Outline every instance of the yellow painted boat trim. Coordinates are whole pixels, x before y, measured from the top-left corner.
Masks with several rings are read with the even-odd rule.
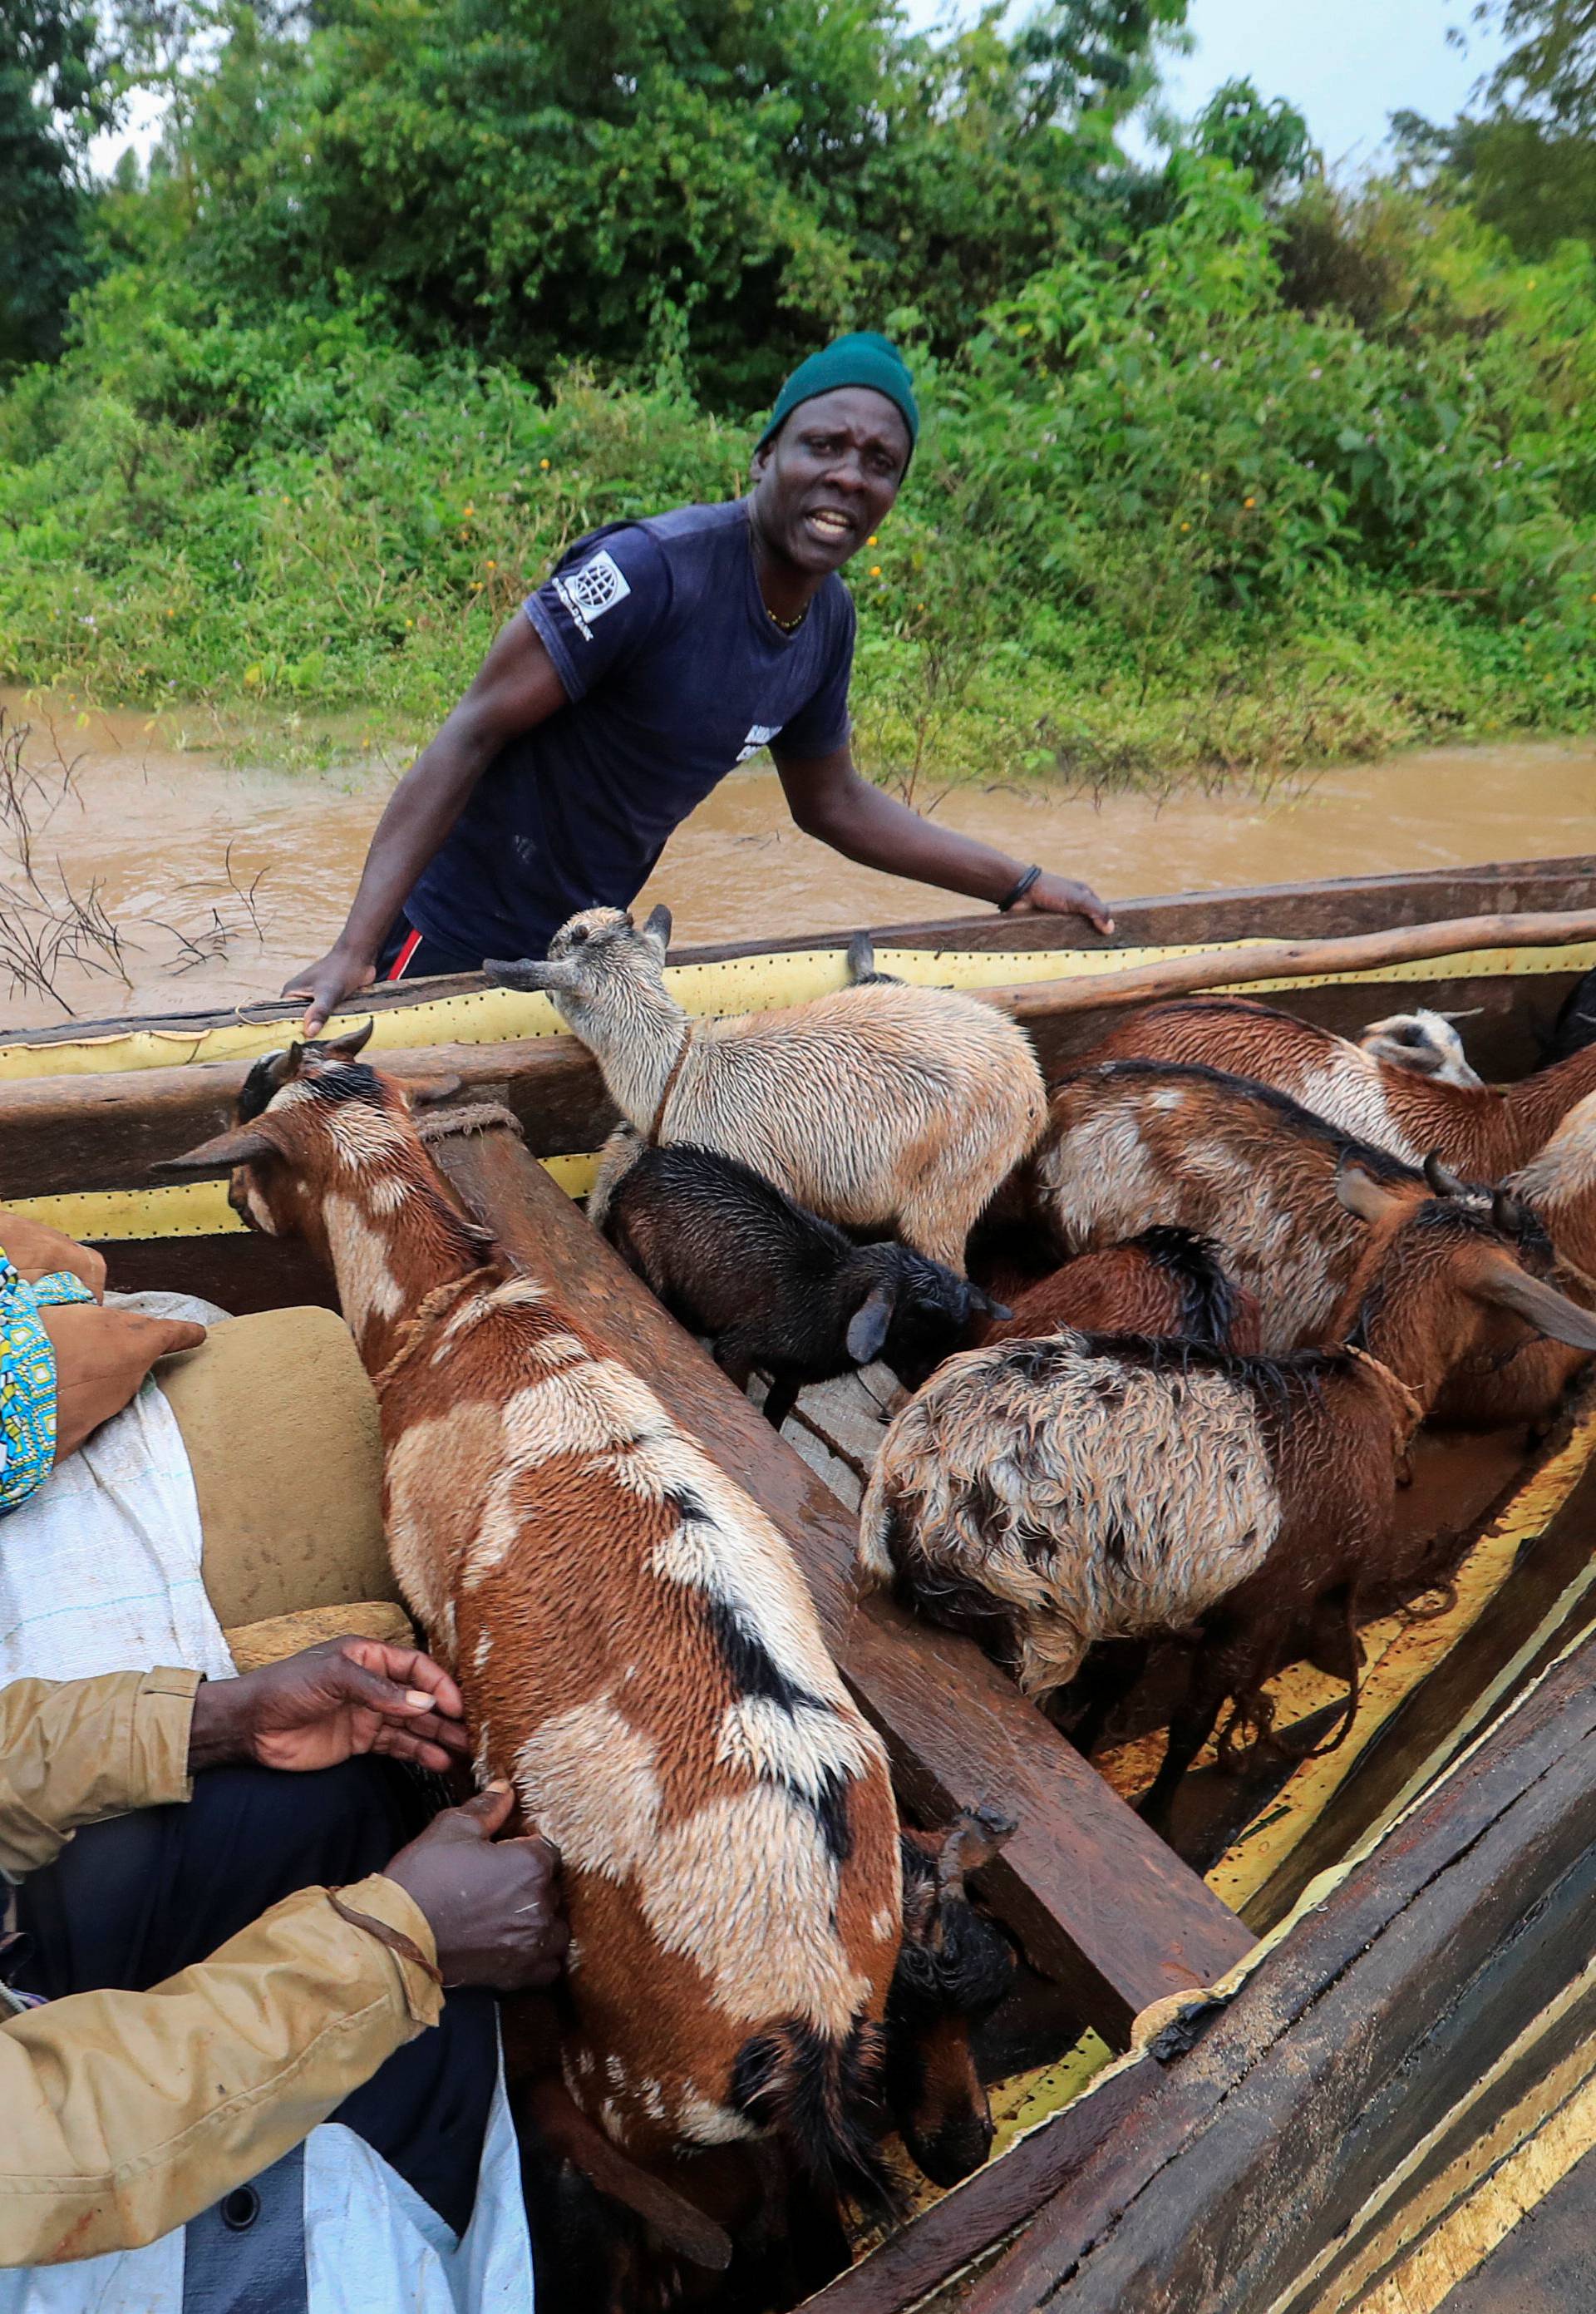
[[[137,1240],[191,1238],[241,1232],[245,1227],[226,1202],[227,1182],[223,1179],[141,1189],[55,1194],[10,1201],[7,1209],[54,1226],[80,1241],[103,1243]],[[553,1180],[573,1198],[584,1197],[590,1189],[598,1161],[596,1153],[548,1158],[542,1161]]]
[[[1596,2147],[1596,2080],[1590,2073],[1556,2111],[1545,2114],[1546,2084],[1539,2084],[1516,2109],[1512,2120],[1527,2133],[1404,2258],[1383,2282],[1355,2301],[1362,2314],[1434,2314],[1461,2282],[1476,2272],[1522,2220],[1539,2205],[1576,2164]],[[1588,2041],[1574,2053],[1588,2068],[1593,2062]]]
[[[1206,1877],[1211,1886],[1233,1910],[1241,1911],[1282,1866],[1407,1697],[1490,1608],[1524,1548],[1544,1532],[1596,1455],[1596,1409],[1582,1418],[1564,1446],[1530,1477],[1498,1519],[1480,1536],[1457,1571],[1454,1604],[1444,1614],[1421,1622],[1393,1615],[1364,1628],[1365,1665],[1359,1712],[1350,1736],[1338,1750],[1302,1762],[1259,1818],[1240,1835]],[[1550,1606],[1540,1624],[1449,1731],[1445,1745],[1449,1754],[1480,1723],[1578,1602],[1596,1589],[1595,1555]],[[1289,1727],[1341,1699],[1342,1685],[1308,1665],[1297,1665],[1270,1684],[1280,1727]],[[1389,1825],[1428,1780],[1433,1769],[1426,1762],[1416,1769],[1381,1818]]]
[[[48,1044],[0,1044],[0,1081],[50,1075],[119,1072],[255,1057],[279,1047],[293,1032],[291,1021],[251,1021],[243,1006],[235,1021],[205,1030],[121,1027],[95,1037],[67,1036]],[[877,967],[913,983],[970,988],[1121,973],[1141,965],[1218,949],[1246,950],[1261,943],[1247,940],[1112,950],[981,951],[880,949]],[[784,1007],[833,992],[846,984],[845,960],[840,949],[762,955],[667,969],[666,985],[689,1012],[702,1017]],[[377,1012],[370,1049],[378,1052],[452,1042],[478,1045],[566,1033],[547,996],[486,989]],[[1369,982],[1423,984],[1459,977],[1511,977],[1587,970],[1596,964],[1596,941],[1556,948],[1481,950],[1354,974],[1307,975],[1251,985],[1245,993],[1267,994],[1292,988]]]
[[[1592,2142],[1591,2096],[1596,2046],[1584,2038],[1547,2072],[1538,2072],[1511,2107],[1491,2119],[1441,2171],[1411,2193],[1438,2148],[1476,2111],[1488,2113],[1501,2083],[1524,2070],[1525,2061],[1596,1984],[1595,1962],[1559,1992],[1380,2181],[1342,2233],[1330,2241],[1270,2307],[1267,2314],[1339,2314],[1352,2307],[1389,2314],[1426,2314],[1557,2181]],[[1330,2268],[1338,2269],[1327,2290],[1319,2286]]]

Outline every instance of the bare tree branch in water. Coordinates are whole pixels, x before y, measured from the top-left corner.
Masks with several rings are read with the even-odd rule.
[[[226,891],[219,895],[212,879],[196,879],[178,888],[175,897],[193,896],[205,904],[207,920],[190,931],[167,920],[149,919],[178,941],[180,953],[168,968],[181,976],[204,965],[226,960],[232,939],[251,933],[257,943],[264,946],[267,920],[262,919],[260,902],[260,887],[269,870],[264,864],[246,885],[234,865],[234,838],[226,846],[222,865]]]
[[[101,882],[93,879],[84,893],[74,888],[57,856],[54,876],[59,889],[48,888],[36,864],[37,816],[41,809],[46,821],[72,789],[78,761],[66,757],[52,729],[57,765],[54,780],[26,760],[30,726],[18,723],[0,707],[0,826],[5,847],[22,875],[22,885],[0,880],[0,968],[13,993],[32,994],[73,1018],[75,1010],[58,985],[65,968],[119,978],[125,987],[132,986],[123,959],[125,935],[104,908]]]

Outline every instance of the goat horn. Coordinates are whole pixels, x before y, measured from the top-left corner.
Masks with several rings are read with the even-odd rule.
[[[362,1026],[346,1032],[335,1038],[323,1040],[322,1049],[347,1060],[357,1057],[375,1032],[375,1014]],[[304,1049],[303,1046],[295,1045],[290,1048],[290,1057],[296,1064]]]
[[[1423,1170],[1426,1180],[1436,1196],[1442,1197],[1454,1197],[1466,1193],[1466,1185],[1459,1177],[1444,1164],[1438,1153],[1432,1152],[1423,1159]]]
[[[1523,1201],[1508,1190],[1497,1188],[1492,1198],[1491,1215],[1493,1225],[1505,1234],[1515,1237],[1521,1233],[1532,1217]]]
[[[1473,1289],[1478,1298],[1508,1309],[1527,1320],[1539,1334],[1581,1350],[1596,1351],[1596,1313],[1585,1311],[1548,1284],[1527,1276],[1508,1256],[1497,1255],[1487,1260]]]
[[[961,1893],[966,1877],[987,1865],[1018,1829],[1016,1820],[983,1805],[960,1813],[951,1824],[937,1863],[937,1885],[942,1895]]]

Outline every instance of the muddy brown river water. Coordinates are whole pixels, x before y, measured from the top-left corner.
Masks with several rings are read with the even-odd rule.
[[[137,713],[48,714],[0,693],[12,716],[32,724],[18,817],[0,782],[0,1027],[247,1002],[276,994],[289,973],[322,952],[337,932],[393,774],[378,771],[334,776],[232,768],[221,753],[180,746],[172,728]],[[1433,750],[1321,773],[1265,795],[1241,782],[1218,796],[1189,789],[1161,803],[1136,795],[1077,796],[1005,786],[951,790],[935,805],[939,821],[1090,880],[1109,898],[1596,851],[1596,740]],[[773,773],[754,768],[732,775],[675,838],[644,898],[669,902],[682,941],[824,931],[956,912],[943,895],[850,864],[790,826]],[[91,894],[119,943],[119,957],[104,931],[57,937],[58,928]],[[29,942],[44,950],[54,996],[17,982]],[[27,886],[19,855],[25,841],[37,887]]]

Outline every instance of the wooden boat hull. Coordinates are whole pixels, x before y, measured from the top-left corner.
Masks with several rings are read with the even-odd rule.
[[[929,1817],[986,1800],[1021,1816],[1021,1833],[983,1884],[1032,1963],[1029,1997],[1046,2027],[992,2066],[1009,2077],[1007,2151],[821,2293],[836,2314],[879,2314],[935,2297],[995,2314],[1027,2307],[1222,2309],[1230,2314],[1356,2306],[1471,2201],[1470,2147],[1527,2142],[1541,2113],[1583,2093],[1590,2008],[1580,1939],[1596,1822],[1596,1416],[1587,1412],[1488,1505],[1478,1505],[1453,1621],[1382,1634],[1356,1741],[1341,1759],[1285,1776],[1231,1828],[1205,1881],[1152,1839],[1112,1789],[967,1644],[913,1624],[885,1603],[849,1605],[849,1509],[649,1300],[554,1187],[577,1194],[613,1117],[593,1064],[542,1004],[467,982],[375,994],[381,1057],[411,1074],[454,1073],[520,1119],[525,1149],[501,1134],[447,1145],[455,1187],[505,1239],[554,1271],[793,1542],[856,1693],[886,1737],[905,1801]],[[0,1193],[105,1246],[117,1284],[192,1290],[240,1312],[330,1295],[302,1250],[241,1231],[218,1184],[165,1186],[151,1169],[225,1125],[250,1057],[282,1040],[294,1008],[101,1027],[92,1039],[0,1045]],[[1596,905],[1596,862],[1568,861],[1123,905],[1118,953],[1361,932],[1459,915]],[[1291,984],[1272,999],[1342,1031],[1415,1003],[1479,1009],[1468,1041],[1483,1074],[1525,1071],[1567,993],[1596,961],[1596,942]],[[881,959],[920,977],[990,984],[1100,969],[1105,958],[1062,920],[985,918],[878,931]],[[840,941],[683,951],[672,969],[689,1008],[711,1012],[788,1002],[842,983]],[[1026,1016],[1046,1069],[1060,1070],[1094,1041],[1110,1016],[1041,1001]],[[1295,1711],[1317,1709],[1309,1674],[1296,1673]]]
[[[298,1008],[274,1004],[149,1020],[78,1024],[68,1037],[31,1030],[0,1043],[0,1198],[26,1201],[74,1233],[118,1245],[128,1275],[145,1284],[151,1259],[168,1275],[172,1259],[228,1307],[258,1308],[307,1288],[304,1265],[242,1234],[219,1183],[165,1185],[151,1167],[223,1126],[250,1060],[286,1039]],[[881,961],[910,976],[979,987],[1055,974],[1062,982],[1118,963],[1232,941],[1363,932],[1461,915],[1596,907],[1596,862],[1573,860],[1120,903],[1114,949],[1081,934],[1074,919],[985,916],[879,929],[874,935]],[[372,993],[374,1055],[410,1074],[458,1074],[470,1092],[507,1102],[521,1121],[529,1146],[571,1195],[584,1194],[613,1114],[591,1057],[566,1033],[547,998],[489,989],[473,976]],[[1324,1025],[1351,1032],[1383,1013],[1424,1003],[1471,1011],[1469,1049],[1486,1077],[1521,1074],[1569,990],[1596,962],[1596,943],[1568,949],[1527,949],[1255,989]],[[842,938],[679,949],[669,974],[676,994],[692,1011],[722,1012],[789,1003],[843,984]],[[1098,1038],[1114,1015],[1094,1010],[1052,1010],[1042,995],[1024,1013],[1045,1070],[1056,1074]]]

